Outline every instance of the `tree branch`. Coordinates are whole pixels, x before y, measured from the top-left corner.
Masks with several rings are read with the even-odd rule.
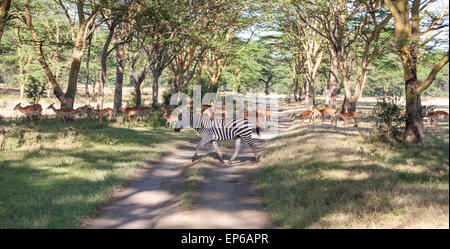
[[[435,78],[437,74],[448,62],[449,58],[449,51],[447,51],[447,52],[441,59],[433,68],[431,72],[430,72],[428,76],[421,84],[416,90],[416,91],[418,94],[422,94],[431,84]]]

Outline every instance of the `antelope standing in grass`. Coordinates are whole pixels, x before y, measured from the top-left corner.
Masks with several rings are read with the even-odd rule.
[[[177,115],[172,115],[173,109],[174,108],[167,108],[163,107],[161,109],[163,113],[162,117],[166,120],[166,127],[172,127],[172,123],[179,119]]]
[[[151,113],[151,111],[150,107],[129,107],[125,108],[125,109],[121,107],[120,109],[122,112],[127,114],[128,120],[129,121],[131,121],[131,116],[135,116],[134,117],[138,116],[139,121],[142,121],[142,116],[146,114],[147,113]]]
[[[313,106],[312,109],[315,115],[321,117],[321,124],[325,123],[324,122],[324,119],[325,115],[330,115],[331,117],[331,124],[332,126],[334,122],[337,125],[336,113],[336,109],[325,107],[327,108],[319,109],[315,106]]]
[[[346,122],[352,119],[354,120],[355,124],[355,125],[353,126],[358,127],[358,124],[357,119],[358,115],[357,112],[355,112],[341,113],[340,111],[336,111],[336,115],[337,114],[343,119],[344,123],[344,127],[346,126]]]
[[[30,118],[31,120],[32,118],[32,116],[35,115],[39,118],[42,118],[42,107],[40,104],[36,104],[30,105],[23,107],[19,106],[22,104],[20,103],[18,103],[14,108],[14,110],[17,110],[24,114],[26,119]]]
[[[426,115],[424,116],[428,117],[428,124],[430,124],[434,132],[436,127],[437,128],[439,132],[441,129],[438,124],[439,119],[449,120],[449,115],[447,112],[443,111],[435,111],[433,110],[437,108],[435,107],[437,106],[433,105],[426,108]]]
[[[329,108],[328,107],[326,108],[320,109],[320,111],[322,115],[322,124],[324,121],[324,116],[326,115],[330,115],[331,117],[331,125],[333,124],[333,120],[335,124],[337,127],[336,110],[337,109]]]
[[[75,114],[78,113],[77,111],[71,108],[65,108],[57,109],[55,108],[53,103],[46,109],[52,109],[56,114],[58,118],[63,120],[65,123],[66,119],[71,119],[69,120],[75,121]]]
[[[92,112],[99,118],[99,122],[102,122],[102,118],[105,116],[108,116],[108,120],[111,121],[113,120],[114,116],[113,117],[114,111],[112,108],[105,108],[103,109],[97,110],[93,109]]]
[[[140,111],[139,115],[141,116],[150,115],[152,113],[151,108],[152,107],[138,107],[139,111]]]
[[[300,120],[300,126],[302,126],[304,121],[304,119],[309,118],[309,122],[310,124],[312,119],[313,121],[313,126],[314,124],[315,116],[313,112],[314,111],[308,110],[303,112],[298,115],[294,114],[289,116],[289,117],[291,120],[298,119]]]

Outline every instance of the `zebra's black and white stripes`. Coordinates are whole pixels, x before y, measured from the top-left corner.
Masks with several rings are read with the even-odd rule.
[[[258,163],[259,157],[256,150],[256,146],[252,139],[253,124],[248,119],[242,118],[227,118],[223,119],[219,118],[212,119],[207,115],[200,115],[192,111],[189,116],[190,120],[190,125],[198,132],[201,137],[201,139],[196,148],[192,161],[195,161],[198,157],[198,152],[200,148],[208,142],[212,142],[213,146],[217,153],[221,162],[223,162],[223,157],[218,146],[217,141],[223,141],[232,139],[236,139],[235,144],[235,149],[230,161],[231,162],[235,159],[240,149],[242,140],[249,145],[255,155],[255,158]],[[177,123],[174,129],[177,132],[182,129],[182,115],[180,115]],[[259,136],[259,127],[256,125],[256,131]]]

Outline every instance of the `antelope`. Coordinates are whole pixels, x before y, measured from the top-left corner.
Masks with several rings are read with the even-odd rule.
[[[166,127],[170,127],[172,126],[172,122],[178,120],[179,117],[176,115],[171,115],[171,113],[164,113],[163,116],[164,119],[166,119]]]
[[[161,111],[164,113],[166,113],[170,114],[174,109],[170,107],[161,107]]]
[[[73,121],[75,121],[75,114],[76,114],[79,112],[71,108],[65,108],[57,109],[52,105],[54,105],[53,103],[46,109],[51,109],[56,113],[58,118],[63,120],[65,123],[66,119],[70,119]]]
[[[314,119],[315,121],[314,113],[310,110],[306,110],[308,111],[302,112],[302,113],[298,115],[294,114],[288,118],[292,119],[290,120],[299,119],[300,121],[300,126],[302,126],[305,118],[309,118],[309,123],[311,123],[311,118],[313,121],[313,126],[314,124]]]
[[[270,121],[271,119],[271,112],[272,111],[268,110],[257,109],[256,111],[256,115],[258,116],[260,115],[264,117],[266,119],[264,120]]]
[[[328,107],[326,108],[320,109],[322,121],[322,125],[324,121],[324,116],[326,115],[330,115],[331,117],[331,125],[333,124],[333,120],[335,124],[337,127],[336,110],[337,109],[329,108]]]
[[[319,117],[323,115],[321,113],[320,111],[317,107],[313,105],[313,106],[309,108],[310,112],[311,110],[315,116],[315,117]]]
[[[85,106],[78,107],[76,110],[79,115],[79,113],[83,114],[89,118],[92,118],[96,116],[95,112],[94,114],[94,109],[89,105],[83,105]]]
[[[346,121],[351,120],[349,119],[353,119],[355,122],[355,127],[359,127],[358,126],[357,118],[358,116],[357,112],[355,112],[341,113],[340,111],[336,111],[336,115],[337,114],[343,119],[344,123],[344,128],[346,125]]]
[[[328,107],[322,109],[318,109],[315,105],[314,107],[313,105],[312,110],[316,116],[320,116],[321,118],[322,123],[323,125],[325,115],[330,115],[331,117],[331,125],[332,125],[334,121],[337,126],[336,114],[336,110],[332,108],[328,108]]]
[[[102,122],[102,118],[107,115],[108,115],[108,120],[111,121],[113,120],[113,116],[114,112],[112,108],[104,108],[99,110],[93,109],[92,112],[99,118],[99,122]]]
[[[432,127],[434,133],[436,127],[437,127],[439,132],[441,129],[438,124],[438,120],[441,119],[449,120],[449,115],[447,112],[443,111],[435,111],[433,110],[437,107],[433,105],[426,108],[426,110],[427,112],[425,116],[428,117],[428,122]]]
[[[24,114],[26,119],[30,118],[31,120],[33,114],[37,115],[37,117],[42,118],[42,113],[41,115],[42,110],[42,106],[39,104],[35,104],[26,106],[22,108],[20,105],[22,104],[20,103],[18,103],[14,108],[14,110],[18,110],[22,113]]]
[[[169,127],[171,123],[170,121],[171,119],[171,114],[174,109],[170,107],[161,107],[162,115],[163,118],[166,119],[166,127]]]
[[[139,113],[140,117],[147,115],[150,115],[152,113],[151,108],[152,107],[138,107],[139,111],[140,111]]]
[[[141,109],[138,107],[129,107],[125,108],[125,109],[121,107],[120,110],[125,113],[127,114],[128,120],[129,121],[131,121],[131,116],[139,116],[139,121],[143,120],[142,119],[141,115],[140,117]]]

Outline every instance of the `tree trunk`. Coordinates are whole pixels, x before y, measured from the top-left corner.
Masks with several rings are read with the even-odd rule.
[[[119,110],[122,106],[122,94],[123,82],[124,72],[126,61],[127,54],[126,51],[125,45],[116,45],[115,52],[116,50],[116,80],[115,84],[114,101],[114,110]]]
[[[200,58],[198,63],[199,63],[196,73],[196,83],[197,85],[201,85],[201,77],[203,66],[203,60],[204,59]]]
[[[81,59],[83,54],[83,50],[74,49],[74,52],[72,58],[72,62],[69,74],[68,86],[66,91],[64,100],[61,104],[61,108],[73,108],[75,96],[76,96],[77,86],[78,77],[81,65]]]
[[[294,78],[293,79],[293,85],[294,85],[293,89],[293,93],[295,102],[298,102],[297,94],[298,90],[298,80]]]
[[[1,41],[4,29],[5,28],[8,17],[8,13],[10,8],[11,2],[11,0],[2,0],[0,6],[0,43]]]
[[[355,112],[356,110],[357,98],[356,101],[353,97],[347,98],[347,96],[345,96],[341,111],[342,113],[351,112]]]
[[[108,36],[106,40],[102,51],[101,60],[101,76],[98,88],[97,109],[101,109],[103,108],[104,96],[104,86],[106,82],[107,74],[107,67],[108,49],[110,44],[113,37],[116,24],[112,23],[110,27]]]
[[[92,87],[92,92],[91,97],[92,97],[91,101],[94,102],[96,102],[96,92],[95,88],[96,89],[98,84],[98,80],[97,80],[95,81],[94,82],[94,83]]]
[[[314,104],[314,84],[309,80],[307,80],[307,88],[305,98],[305,105],[307,105],[310,110]]]
[[[147,61],[143,68],[135,75],[135,67],[134,69],[135,64],[131,64],[130,80],[130,84],[134,86],[135,88],[135,104],[138,106],[142,105],[141,104],[141,90],[142,84],[146,77],[150,64],[150,60],[147,60]]]
[[[347,59],[345,55],[341,53],[338,57],[339,59],[339,67],[341,74],[345,92],[344,98],[344,102],[342,106],[342,113],[351,112],[352,108],[354,104],[354,101],[352,101],[352,93],[351,89],[350,80],[347,69]]]
[[[90,105],[90,101],[89,84],[89,66],[90,60],[91,44],[93,35],[90,35],[88,42],[88,49],[86,61],[85,75],[86,73],[85,89],[86,105]]]
[[[422,108],[420,95],[415,94],[411,91],[406,90],[406,106],[407,118],[404,136],[404,142],[412,142],[417,143],[422,141],[424,135],[423,132],[423,117],[421,112]]]
[[[269,95],[270,91],[270,82],[272,81],[273,77],[272,73],[267,80],[266,82],[265,80],[265,94],[268,95]]]
[[[307,102],[307,83],[305,79],[303,79],[302,82],[302,86],[300,90],[298,91],[301,92],[299,95],[300,100],[302,100],[302,104],[306,104]]]
[[[327,107],[330,106],[335,109],[336,107],[336,91],[338,82],[337,78],[338,68],[338,63],[336,55],[336,51],[330,50],[331,51],[330,62],[330,73],[328,81],[328,86],[327,91],[326,102],[325,104]]]
[[[161,74],[161,73],[157,71],[153,71],[155,72],[152,72],[153,78],[152,98],[152,107],[156,107],[156,106],[158,102],[158,98],[159,82],[159,78]]]
[[[20,85],[20,91],[19,96],[20,98],[24,98],[24,83],[23,83],[21,84]]]
[[[136,107],[140,107],[141,105],[141,84],[136,82],[135,87],[135,101]]]

